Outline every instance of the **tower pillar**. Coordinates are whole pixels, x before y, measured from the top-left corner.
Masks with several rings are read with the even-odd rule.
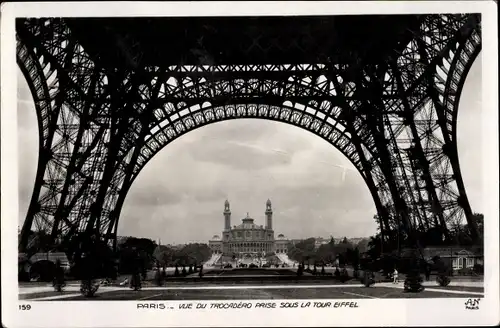
[[[268,199],[266,203],[266,209],[265,213],[266,219],[266,229],[271,230],[273,229],[272,220],[272,216],[273,214],[271,201]]]
[[[228,200],[226,200],[225,203],[223,215],[224,215],[224,231],[226,231],[230,230],[231,224],[231,216],[230,205]]]

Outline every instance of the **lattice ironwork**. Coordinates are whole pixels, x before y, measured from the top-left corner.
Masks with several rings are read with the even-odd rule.
[[[373,47],[359,48],[348,53],[314,57],[314,62],[299,64],[276,64],[251,64],[220,63],[222,56],[215,60],[202,44],[196,52],[197,63],[193,63],[193,53],[189,54],[190,66],[180,59],[177,63],[151,64],[149,50],[137,40],[124,39],[107,28],[108,35],[114,35],[114,50],[121,59],[120,64],[110,65],[109,53],[86,51],[72,25],[63,19],[25,19],[17,21],[17,62],[27,80],[34,98],[39,127],[40,154],[33,194],[21,235],[20,250],[26,249],[30,230],[44,230],[50,234],[54,243],[62,242],[78,232],[97,233],[106,240],[114,240],[122,206],[129,188],[141,170],[156,153],[181,135],[214,122],[242,118],[266,119],[287,123],[309,131],[329,142],[347,157],[361,174],[373,197],[378,212],[382,232],[387,235],[402,225],[408,234],[436,229],[445,236],[451,224],[467,221],[472,237],[478,236],[461,176],[456,143],[456,121],[460,94],[468,71],[481,49],[480,15],[427,15],[395,34],[399,40],[372,57]],[[276,47],[287,48],[284,38],[263,48],[257,29],[251,29],[254,42],[246,48],[259,47],[259,54]],[[296,39],[288,48],[314,49],[316,40],[312,34],[298,43]]]

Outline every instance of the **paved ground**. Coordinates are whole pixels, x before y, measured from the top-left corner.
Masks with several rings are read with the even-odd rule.
[[[183,285],[159,287],[146,287],[139,291],[133,291],[125,287],[101,287],[93,300],[220,300],[265,299],[335,299],[358,298],[433,298],[446,297],[463,298],[482,297],[484,292],[483,287],[477,286],[452,285],[445,287],[427,284],[426,289],[420,293],[404,293],[402,283],[397,284],[387,283],[380,283],[368,288],[358,284],[319,284],[269,285],[255,285],[225,286],[204,284],[187,286]],[[89,300],[79,295],[79,286],[69,284],[62,293],[54,292],[50,286],[37,286],[20,288],[19,299],[30,300]]]

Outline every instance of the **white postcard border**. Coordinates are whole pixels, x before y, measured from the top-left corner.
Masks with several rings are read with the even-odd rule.
[[[99,326],[122,327],[148,326],[370,326],[418,325],[429,326],[456,325],[491,325],[499,323],[499,251],[498,102],[497,5],[492,1],[445,1],[423,2],[414,1],[350,2],[302,2],[253,2],[161,2],[39,3],[2,3],[1,28],[1,177],[2,184],[1,201],[2,311],[2,323],[8,327],[64,327],[71,326],[88,327]],[[288,15],[449,13],[452,12],[473,12],[482,14],[482,103],[484,116],[482,125],[483,155],[481,167],[483,174],[483,191],[485,203],[485,296],[481,301],[479,310],[465,310],[465,298],[397,299],[356,299],[359,308],[320,309],[310,308],[287,309],[175,310],[137,310],[135,301],[62,301],[40,302],[19,301],[16,266],[17,246],[18,184],[17,147],[17,68],[15,56],[15,17],[85,16],[217,16]],[[29,311],[19,311],[19,304],[30,304],[33,308]],[[149,302],[173,305],[190,301]],[[211,304],[211,301],[191,301],[197,303]],[[327,300],[305,300],[310,302]],[[259,301],[247,301],[254,304]]]

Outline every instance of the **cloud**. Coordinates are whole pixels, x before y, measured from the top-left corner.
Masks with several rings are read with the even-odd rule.
[[[203,192],[194,194],[191,195],[191,199],[192,199],[194,203],[208,203],[215,202],[220,203],[222,199],[227,199],[226,194],[222,189],[218,189],[214,188],[214,190],[210,193]]]
[[[230,121],[218,123],[193,131],[190,139],[185,141],[190,145],[190,154],[194,160],[219,164],[243,171],[254,170],[256,171],[289,165],[294,155],[310,148],[310,139],[298,137],[306,133],[302,130],[285,124],[253,119],[244,119],[240,121]]]
[[[263,119],[238,119],[214,123],[196,131],[194,135],[190,134],[194,140],[208,140],[229,141],[236,144],[241,144],[252,145],[258,148],[266,147],[272,150],[277,150],[286,153],[294,153],[309,148],[310,144],[308,138],[301,138],[297,136],[307,132],[297,127],[292,128],[289,124],[270,121]],[[292,145],[289,141],[293,141]]]
[[[152,182],[146,186],[144,185],[140,185],[136,188],[132,189],[127,196],[129,203],[134,206],[153,207],[172,204],[176,204],[182,201],[183,196],[179,193],[169,189],[167,186],[158,183]]]
[[[373,208],[373,201],[367,187],[361,184],[353,185],[345,185],[339,186],[322,184],[317,186],[298,186],[294,188],[289,187],[285,189],[278,189],[287,191],[282,196],[277,198],[278,208],[291,209],[298,207],[303,207],[309,210],[320,212],[324,211],[327,212],[335,210],[338,211],[344,211],[356,208],[359,210],[369,210]]]
[[[278,213],[275,217],[275,230],[282,232],[289,238],[303,238],[313,236],[326,237],[330,236],[339,237],[346,236],[351,237],[372,235],[376,230],[377,225],[368,212],[364,210],[353,208],[346,210],[335,209],[333,208],[328,211],[323,211],[311,210],[305,207],[296,207],[285,213]]]
[[[243,171],[268,169],[275,166],[285,166],[290,164],[291,160],[290,156],[251,144],[237,143],[232,141],[220,142],[212,140],[204,140],[192,144],[191,150],[190,154],[194,160],[219,164]]]

